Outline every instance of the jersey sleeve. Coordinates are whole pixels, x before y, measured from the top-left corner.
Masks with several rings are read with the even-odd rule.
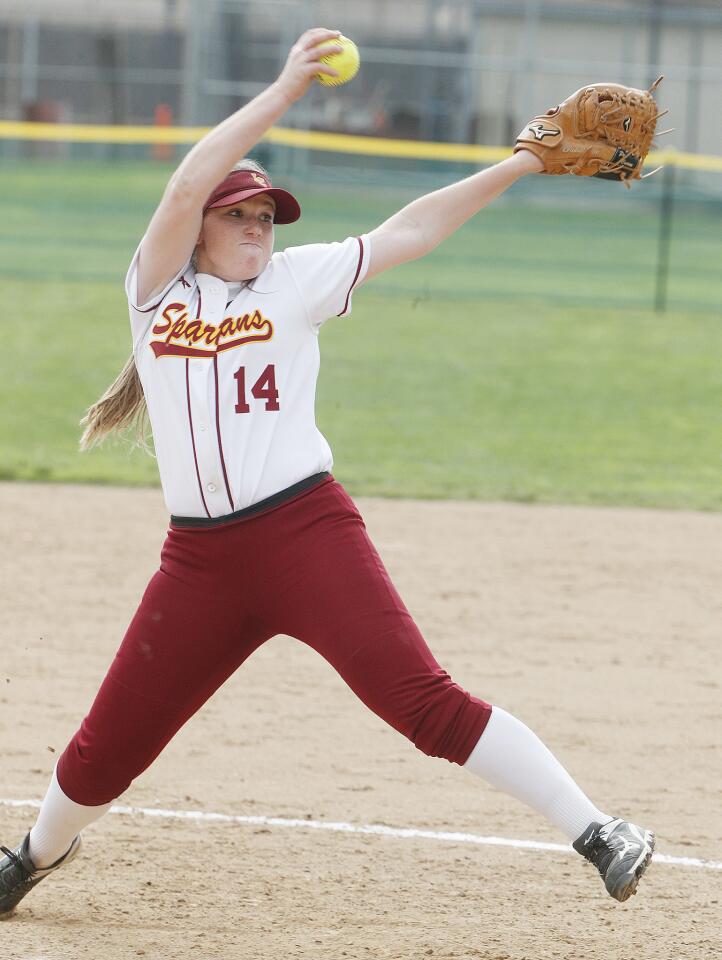
[[[365,279],[369,263],[370,243],[367,235],[357,237],[351,237],[343,241],[324,244],[312,244],[285,249],[283,256],[292,275],[307,312],[311,325],[317,329],[330,317],[350,315],[353,290]]]
[[[128,270],[125,281],[125,289],[128,300],[133,343],[134,350],[140,339],[146,331],[157,309],[169,291],[178,280],[188,269],[189,264],[184,265],[173,278],[169,280],[165,287],[146,303],[139,304],[137,300],[138,268],[144,237],[136,250]]]

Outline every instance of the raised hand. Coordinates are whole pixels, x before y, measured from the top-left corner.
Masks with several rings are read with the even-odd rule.
[[[291,49],[285,65],[275,85],[291,103],[297,101],[305,94],[316,75],[320,73],[332,76],[338,76],[338,72],[326,64],[321,62],[319,58],[330,53],[342,52],[341,46],[333,43],[341,34],[337,31],[324,28],[314,28],[305,32]]]

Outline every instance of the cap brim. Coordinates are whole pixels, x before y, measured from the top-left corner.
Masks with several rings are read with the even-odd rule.
[[[274,199],[276,206],[274,218],[274,223],[285,224],[297,221],[301,215],[300,205],[294,196],[287,191],[280,188],[268,187],[257,188],[235,191],[209,204],[205,209],[228,206],[261,194],[267,194]]]

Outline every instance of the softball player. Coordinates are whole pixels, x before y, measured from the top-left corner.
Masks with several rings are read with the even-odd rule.
[[[256,648],[277,633],[295,636],[325,656],[364,703],[426,753],[455,762],[546,815],[599,870],[610,895],[622,901],[632,894],[653,853],[654,834],[598,810],[534,733],[510,714],[468,694],[438,665],[389,579],[353,502],[331,475],[332,453],[314,421],[314,393],[319,364],[318,332],[328,318],[349,315],[354,290],[384,270],[427,253],[521,176],[541,169],[541,161],[525,150],[491,168],[416,200],[367,235],[273,252],[275,224],[291,223],[301,215],[296,198],[272,184],[265,170],[250,160],[237,162],[307,89],[318,72],[336,73],[318,58],[340,34],[316,28],[300,37],[275,83],[209,133],[189,153],[171,179],[130,266],[126,282],[134,351],[123,373],[88,414],[84,445],[137,418],[147,403],[164,495],[171,518],[158,572],[152,578],[91,709],[58,762],[35,825],[21,844],[0,860],[0,913],[8,914],[36,883],[77,856],[81,830],[102,816],[183,725]]]

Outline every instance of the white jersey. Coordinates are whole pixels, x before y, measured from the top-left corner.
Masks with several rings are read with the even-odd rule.
[[[165,500],[170,514],[187,517],[218,517],[248,507],[309,476],[332,469],[332,451],[315,424],[315,393],[319,364],[318,331],[328,317],[349,315],[353,290],[364,278],[369,264],[369,241],[366,235],[339,243],[305,245],[274,254],[261,275],[240,290],[213,276],[195,272],[189,263],[149,305],[136,303],[138,248],[126,277],[135,362],[144,389]]]

